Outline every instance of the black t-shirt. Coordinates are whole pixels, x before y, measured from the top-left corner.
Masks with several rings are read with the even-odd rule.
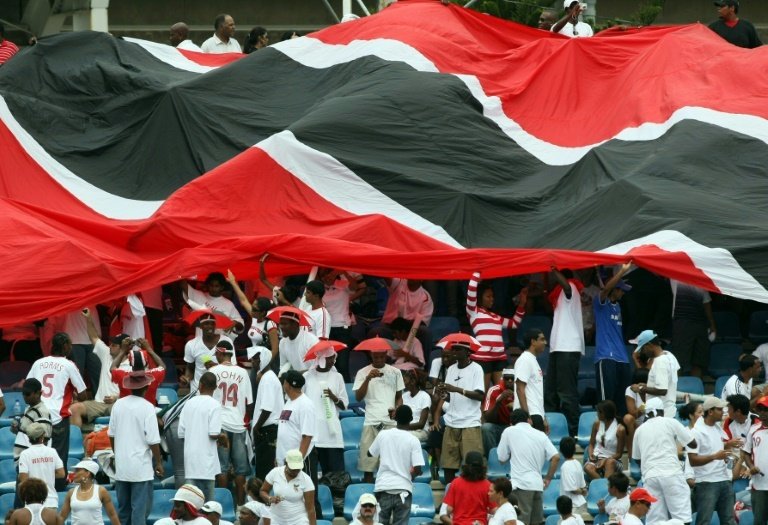
[[[722,20],[718,20],[709,25],[709,28],[719,35],[724,39],[734,45],[745,48],[755,48],[762,45],[754,26],[749,22],[745,20],[739,19],[735,26],[730,27]]]

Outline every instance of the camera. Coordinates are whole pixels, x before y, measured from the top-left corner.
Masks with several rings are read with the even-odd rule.
[[[581,10],[584,11],[586,11],[588,7],[588,4],[586,3],[580,3],[579,5]]]

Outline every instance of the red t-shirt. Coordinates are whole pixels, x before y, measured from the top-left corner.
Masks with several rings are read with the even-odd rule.
[[[450,486],[448,493],[445,497],[444,502],[453,509],[453,525],[472,525],[476,520],[484,525],[487,525],[488,511],[492,507],[488,495],[489,488],[491,483],[486,479],[478,481],[468,481],[461,477],[456,477]]]
[[[484,412],[493,408],[496,404],[497,399],[501,393],[507,389],[503,378],[499,383],[491,387],[488,391],[485,398],[482,409]],[[511,405],[514,401],[514,396],[509,398],[504,402],[498,406],[497,410],[498,424],[505,425],[509,425],[510,421],[510,409],[508,405]]]
[[[145,399],[154,405],[158,404],[156,398],[158,388],[165,378],[166,370],[158,367],[158,368],[147,369],[147,373],[152,376],[154,380],[149,386],[145,395]],[[111,376],[114,383],[117,384],[120,390],[119,396],[121,398],[131,394],[130,390],[123,388],[122,383],[124,377],[131,372],[127,370],[116,369],[111,371]]]

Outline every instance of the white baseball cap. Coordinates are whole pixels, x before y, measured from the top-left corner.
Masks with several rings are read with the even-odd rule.
[[[223,513],[223,508],[221,504],[215,501],[208,501],[202,506],[200,510],[204,513],[217,513],[220,517]]]

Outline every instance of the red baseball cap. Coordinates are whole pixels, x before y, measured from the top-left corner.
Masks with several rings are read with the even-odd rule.
[[[635,488],[630,495],[630,502],[634,503],[638,501],[645,502],[651,504],[657,502],[658,500],[644,488]]]

